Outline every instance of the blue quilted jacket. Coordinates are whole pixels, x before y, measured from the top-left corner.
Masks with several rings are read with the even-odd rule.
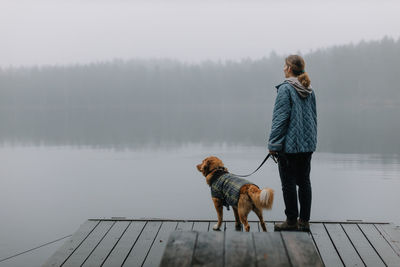
[[[294,87],[285,81],[277,86],[277,95],[274,108],[271,130],[268,145],[268,149],[274,151],[279,151],[287,153],[314,152],[316,148],[317,140],[317,117],[315,95],[313,90],[306,98],[301,97]]]

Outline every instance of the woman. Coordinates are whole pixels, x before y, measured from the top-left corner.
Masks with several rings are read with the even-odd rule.
[[[280,224],[275,224],[275,231],[288,230],[292,230],[309,231],[309,223],[311,207],[311,199],[310,166],[312,153],[316,150],[317,136],[317,121],[315,96],[311,86],[311,82],[309,77],[305,70],[305,63],[303,57],[296,55],[290,55],[285,59],[284,72],[286,78],[284,82],[277,86],[277,95],[274,108],[272,124],[268,147],[270,153],[278,157],[280,179],[281,179],[285,207],[286,221]],[[298,187],[298,192],[300,207],[300,213],[298,212],[297,191],[296,184]]]

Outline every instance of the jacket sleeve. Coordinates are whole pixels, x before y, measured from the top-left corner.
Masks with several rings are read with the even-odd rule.
[[[284,85],[279,87],[277,96],[275,102],[273,113],[272,125],[268,144],[268,149],[274,151],[281,151],[283,148],[283,144],[285,140],[286,135],[290,119],[291,109],[291,102],[289,88]]]
[[[312,92],[312,110],[314,114],[314,120],[316,127],[317,125],[317,112],[316,101],[315,94],[316,93]]]
[[[315,147],[317,144],[317,137],[318,129],[317,116],[317,112],[316,99],[314,91],[312,92],[313,100],[312,98],[313,102],[312,103],[313,117],[315,125]]]

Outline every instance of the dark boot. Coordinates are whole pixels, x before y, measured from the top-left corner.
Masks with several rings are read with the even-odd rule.
[[[292,222],[286,221],[284,222],[279,224],[275,224],[274,227],[274,231],[297,231],[298,229],[298,225],[297,221]]]
[[[298,221],[298,230],[301,231],[308,232],[310,231],[310,227],[309,222],[306,221],[302,221],[300,218]]]

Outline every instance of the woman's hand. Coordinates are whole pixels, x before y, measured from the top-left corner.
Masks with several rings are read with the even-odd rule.
[[[271,157],[275,163],[278,163],[278,152],[276,151],[269,150],[269,152],[272,157]]]
[[[277,154],[277,151],[275,151],[269,150],[269,153],[274,156],[278,155]]]

